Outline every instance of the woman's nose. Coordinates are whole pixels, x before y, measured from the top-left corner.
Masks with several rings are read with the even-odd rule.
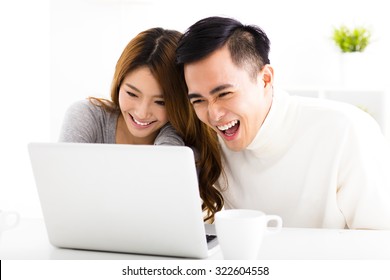
[[[140,103],[136,111],[136,113],[137,117],[143,119],[147,119],[150,115],[150,104],[148,102],[144,101]]]

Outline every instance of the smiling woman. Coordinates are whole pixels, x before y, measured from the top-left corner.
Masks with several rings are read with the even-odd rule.
[[[185,87],[177,72],[174,62],[174,51],[178,40],[181,34],[177,31],[154,28],[140,33],[128,43],[117,63],[111,90],[111,100],[92,97],[87,100],[77,102],[70,107],[66,113],[60,134],[60,142],[69,142],[107,143],[126,144],[155,144],[184,145],[183,134],[179,135],[169,123],[168,113],[165,105],[175,99],[167,95],[173,95],[180,91],[184,91]]]
[[[121,133],[116,135],[116,143],[131,144],[153,144],[160,130],[168,121],[165,107],[165,103],[162,90],[148,67],[142,67],[127,74],[119,90],[119,103],[122,114],[119,116],[117,128]]]

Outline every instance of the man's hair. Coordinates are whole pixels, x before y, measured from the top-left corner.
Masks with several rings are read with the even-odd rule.
[[[222,17],[209,17],[201,20],[192,25],[183,35],[176,51],[176,59],[178,64],[182,66],[198,61],[206,57],[216,50],[221,48],[227,45],[231,55],[232,60],[235,65],[246,69],[252,78],[255,78],[264,65],[270,63],[268,55],[270,50],[270,42],[267,36],[263,30],[257,26],[253,25],[244,25],[235,19]]]

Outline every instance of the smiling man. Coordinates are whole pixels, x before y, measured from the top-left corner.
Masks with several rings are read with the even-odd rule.
[[[231,18],[211,17],[200,20],[189,28],[180,41],[177,51],[177,62],[182,66],[188,90],[188,97],[199,119],[217,132],[221,148],[225,176],[221,176],[217,186],[225,201],[225,208],[250,208],[281,216],[286,227],[313,227],[390,229],[390,155],[389,148],[379,127],[372,117],[352,105],[312,98],[294,97],[274,86],[274,72],[269,60],[270,43],[266,34],[259,27],[244,25]]]
[[[218,134],[225,142],[228,148],[235,151],[239,151],[247,147],[253,140],[265,119],[268,113],[272,103],[272,86],[273,70],[269,65],[265,65],[262,69],[256,69],[252,78],[245,69],[236,67],[231,61],[229,48],[225,46],[212,53],[207,59],[188,64],[185,68],[185,75],[187,84],[189,88],[189,97],[190,101],[193,105],[199,119],[216,130]]]

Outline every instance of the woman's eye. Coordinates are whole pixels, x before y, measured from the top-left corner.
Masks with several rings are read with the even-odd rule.
[[[165,101],[161,100],[157,101],[154,102],[157,104],[163,106],[165,106]]]
[[[137,97],[138,96],[133,93],[129,91],[126,91],[129,96],[133,97]]]

